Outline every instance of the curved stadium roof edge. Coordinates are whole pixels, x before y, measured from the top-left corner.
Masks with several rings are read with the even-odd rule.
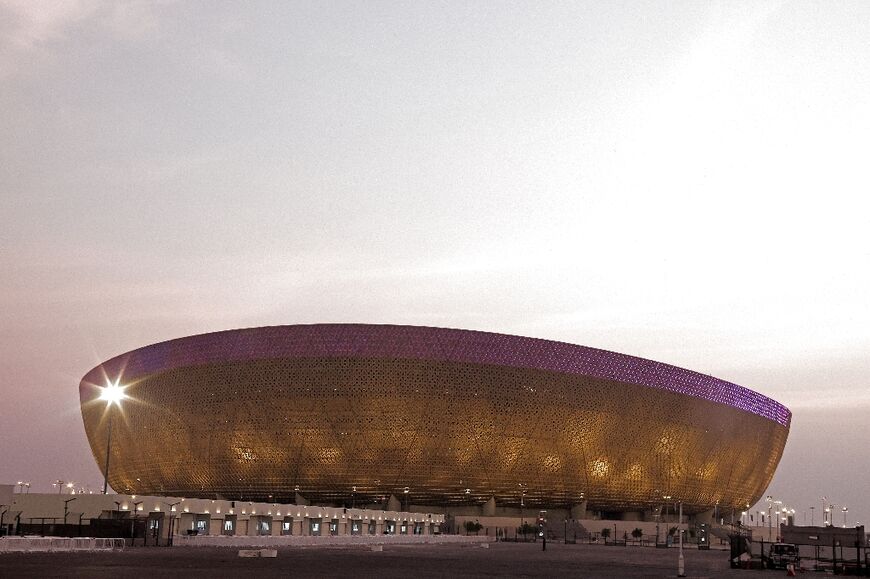
[[[94,368],[84,376],[82,383],[103,384],[105,374],[115,376],[122,373],[126,380],[179,367],[196,366],[219,362],[246,361],[275,358],[336,358],[340,357],[429,359],[440,361],[514,367],[585,376],[640,385],[691,396],[727,405],[771,420],[788,428],[792,413],[781,403],[747,388],[707,375],[668,364],[611,351],[557,341],[481,331],[404,325],[348,323],[256,327],[207,333],[163,341],[118,355]]]

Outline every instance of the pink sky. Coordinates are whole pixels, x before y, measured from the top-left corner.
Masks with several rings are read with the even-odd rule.
[[[28,480],[41,491],[59,478],[98,487],[101,480],[83,433],[75,388],[84,373],[103,359],[157,341],[203,332],[260,325],[323,322],[399,323],[468,328],[561,340],[655,359],[723,378],[774,397],[795,411],[791,436],[771,492],[802,513],[824,496],[849,508],[849,521],[870,519],[862,482],[870,479],[865,416],[870,408],[870,249],[865,154],[870,125],[870,6],[861,2],[822,3],[512,4],[496,9],[484,4],[246,5],[188,2],[0,2],[0,363],[3,369],[0,481]]]

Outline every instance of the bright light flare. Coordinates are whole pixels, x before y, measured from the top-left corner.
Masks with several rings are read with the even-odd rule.
[[[113,404],[116,404],[120,406],[121,401],[127,398],[127,396],[124,392],[127,386],[120,386],[117,380],[115,383],[108,383],[106,387],[101,388],[99,399],[106,401],[108,407]]]

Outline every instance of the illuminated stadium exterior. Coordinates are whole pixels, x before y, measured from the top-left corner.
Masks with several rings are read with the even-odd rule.
[[[578,504],[600,512],[650,511],[670,496],[690,513],[719,508],[742,510],[759,499],[772,478],[787,439],[791,413],[780,403],[740,386],[688,370],[640,358],[561,342],[474,331],[411,326],[329,324],[265,327],[204,334],[153,344],[116,357],[92,369],[80,382],[83,421],[96,462],[105,469],[107,444],[112,446],[108,482],[117,492],[240,500],[287,500],[298,494],[315,503],[374,503],[392,495],[416,505],[480,505],[492,499],[500,506],[559,508]],[[101,388],[118,381],[127,388],[122,409],[99,400]],[[115,412],[110,444],[107,415]]]

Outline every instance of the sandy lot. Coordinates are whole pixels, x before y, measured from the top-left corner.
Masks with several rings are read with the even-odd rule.
[[[148,577],[152,578],[229,577],[251,576],[259,578],[296,576],[311,577],[508,577],[676,577],[678,550],[577,544],[572,546],[549,542],[545,553],[539,544],[496,543],[484,548],[479,546],[453,545],[386,546],[381,553],[358,547],[332,548],[280,548],[277,558],[239,558],[237,549],[199,547],[150,548],[139,547],[112,553],[12,553],[0,555],[0,577]],[[785,576],[785,571],[746,571],[729,569],[726,551],[699,551],[692,549],[685,551],[685,569],[688,577],[728,577]]]

